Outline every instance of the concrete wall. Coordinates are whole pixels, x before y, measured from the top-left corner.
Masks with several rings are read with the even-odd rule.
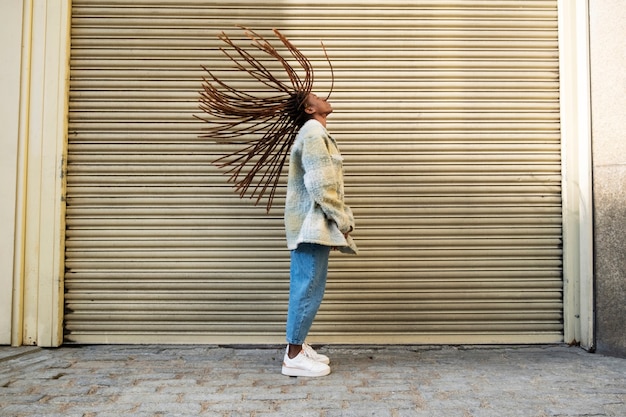
[[[590,39],[592,118],[592,147],[593,159],[595,278],[596,292],[596,342],[598,352],[613,355],[626,356],[626,48],[624,42],[626,38],[626,3],[622,0],[590,0]]]

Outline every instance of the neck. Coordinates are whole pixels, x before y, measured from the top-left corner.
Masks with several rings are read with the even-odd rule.
[[[321,123],[324,127],[326,127],[327,119],[327,114],[324,114],[316,113],[312,115],[311,119],[314,119]]]

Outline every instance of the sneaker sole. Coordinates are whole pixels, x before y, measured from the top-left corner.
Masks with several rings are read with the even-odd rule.
[[[311,371],[302,369],[283,366],[282,369],[282,374],[287,376],[300,377],[298,376],[307,377],[320,377],[325,376],[331,373],[331,369],[329,368],[323,370],[318,372]]]

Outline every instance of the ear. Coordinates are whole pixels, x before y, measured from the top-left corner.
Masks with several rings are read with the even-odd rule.
[[[304,110],[305,112],[306,113],[310,115],[316,113],[316,111],[315,107],[311,106],[306,106]]]

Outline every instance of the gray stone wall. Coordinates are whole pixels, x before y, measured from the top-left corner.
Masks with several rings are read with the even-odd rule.
[[[589,0],[590,31],[592,138],[594,214],[594,252],[596,315],[596,332],[597,352],[626,357],[626,42],[626,5],[623,0]]]

